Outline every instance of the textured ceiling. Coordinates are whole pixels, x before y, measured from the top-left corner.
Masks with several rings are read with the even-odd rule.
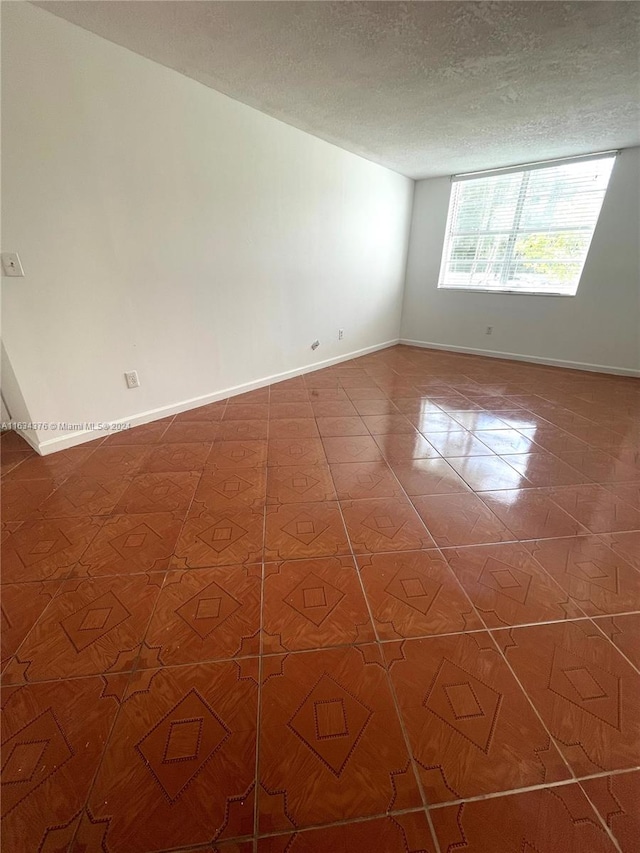
[[[104,0],[47,2],[36,5],[290,124],[414,178],[455,173],[610,148],[640,144],[640,4],[633,2],[270,2],[241,2]]]

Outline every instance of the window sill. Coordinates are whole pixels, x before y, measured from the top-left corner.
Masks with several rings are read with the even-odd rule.
[[[550,297],[573,298],[578,294],[573,294],[557,292],[549,292],[518,290],[500,290],[487,288],[471,287],[460,287],[454,286],[438,285],[436,290],[440,291],[478,293],[485,293],[497,295],[516,295],[527,296]]]

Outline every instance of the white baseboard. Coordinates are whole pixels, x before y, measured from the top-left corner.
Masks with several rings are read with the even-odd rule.
[[[273,375],[263,377],[256,380],[137,414],[109,422],[114,425],[129,423],[133,426],[138,426],[214,402],[260,388],[374,352],[399,344],[398,338],[388,341],[318,362]],[[39,454],[45,456],[55,452],[73,447],[111,434],[110,430],[85,430],[56,436],[38,443],[27,437],[24,431],[17,430]]]
[[[634,377],[640,377],[640,369],[636,369],[605,365],[601,365],[512,353],[464,347],[439,343],[413,340],[401,338],[398,343],[416,347],[461,353],[510,360],[520,361],[577,370]]]

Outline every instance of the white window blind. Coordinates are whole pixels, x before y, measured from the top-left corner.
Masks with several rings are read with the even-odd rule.
[[[580,159],[522,167],[453,178],[445,242],[438,284],[439,288],[546,294],[575,295],[615,160],[614,152]]]

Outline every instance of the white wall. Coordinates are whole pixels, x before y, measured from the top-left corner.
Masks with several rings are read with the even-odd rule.
[[[556,297],[460,292],[436,290],[445,233],[451,183],[448,178],[426,180],[416,183],[401,336],[403,340],[467,350],[511,354],[575,366],[609,368],[632,372],[640,370],[640,147],[623,151],[617,159],[576,297]],[[486,326],[493,326],[493,335],[485,335]]]
[[[31,418],[44,421],[111,421],[150,412],[159,417],[186,401],[398,339],[413,182],[280,122],[28,4],[2,3],[3,250],[20,252],[26,278],[3,280],[3,340]],[[138,369],[142,387],[127,391],[122,372]],[[43,453],[63,445],[50,446],[51,432],[37,434]],[[309,345],[318,337],[321,347],[313,355]],[[345,329],[344,341],[337,342],[337,328]]]

